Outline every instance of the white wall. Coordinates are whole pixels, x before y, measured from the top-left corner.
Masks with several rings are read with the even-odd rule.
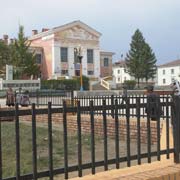
[[[132,79],[130,75],[126,72],[123,70],[126,68],[122,67],[113,67],[113,75],[115,78],[115,80],[116,84],[121,83],[119,84],[124,83],[125,80],[131,80]]]
[[[100,75],[100,50],[96,46],[94,47],[83,47],[82,57],[83,55],[82,62],[82,74],[86,76],[88,76],[87,69],[88,71],[87,64],[87,49],[93,49],[94,57],[94,75],[92,76],[99,77]],[[60,64],[61,64],[60,59],[60,47],[61,49],[60,43],[58,43],[56,42],[52,48],[53,56],[52,61],[53,75],[59,75],[60,77],[61,73],[61,69]],[[63,47],[67,47],[68,49],[68,68],[69,76],[73,76],[75,75],[74,62],[74,48],[76,47],[78,47],[73,44],[66,44],[68,45],[63,45]],[[55,73],[56,71],[56,74]]]
[[[158,67],[157,74],[157,85],[160,86],[170,85],[172,81],[173,78],[179,81],[180,81],[180,66],[175,66],[173,67]],[[174,69],[174,73],[170,72],[173,70],[171,69]],[[163,74],[163,69],[165,72],[165,74]],[[164,80],[166,82],[163,82],[163,78]]]

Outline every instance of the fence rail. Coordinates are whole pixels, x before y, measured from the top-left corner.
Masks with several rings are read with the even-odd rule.
[[[18,105],[16,104],[15,110],[4,111],[0,111],[0,119],[4,117],[11,116],[15,116],[15,132],[16,154],[16,175],[13,177],[3,177],[2,144],[2,121],[0,121],[0,179],[6,180],[25,179],[37,179],[43,177],[50,177],[50,179],[59,174],[64,174],[65,179],[69,179],[69,172],[78,171],[78,176],[81,177],[84,169],[91,169],[92,174],[95,174],[97,167],[103,166],[105,171],[108,170],[110,164],[115,164],[116,168],[120,168],[122,162],[126,162],[128,167],[130,167],[132,160],[137,160],[137,164],[141,165],[143,157],[147,159],[148,163],[151,163],[152,157],[156,157],[158,161],[161,160],[161,155],[165,155],[168,159],[170,153],[174,153],[178,154],[178,147],[170,148],[169,135],[170,116],[171,118],[170,110],[174,107],[172,101],[167,97],[160,103],[164,109],[164,115],[167,128],[166,149],[160,149],[160,137],[161,135],[160,118],[157,114],[156,122],[157,138],[156,150],[151,149],[152,132],[151,131],[151,121],[149,113],[147,112],[146,120],[147,132],[147,145],[146,143],[147,151],[142,153],[141,132],[141,117],[145,117],[141,113],[147,106],[147,101],[145,97],[135,97],[133,100],[131,96],[126,99],[126,103],[120,103],[121,97],[114,97],[110,99],[102,96],[101,103],[95,99],[87,98],[85,103],[83,104],[84,98],[74,98],[77,102],[77,106],[68,106],[64,100],[62,108],[52,108],[52,103],[48,102],[48,108],[37,109],[34,103],[32,104],[32,108],[23,110],[19,109]],[[22,168],[21,164],[20,145],[20,126],[19,117],[31,115],[32,137],[32,173],[24,174],[20,173]],[[37,171],[37,135],[36,131],[37,127],[36,121],[39,114],[48,114],[48,157],[49,157],[47,170],[41,171]],[[53,147],[52,124],[53,120],[51,116],[55,113],[63,113],[63,118],[62,125],[63,123],[64,157],[64,165],[60,168],[54,168],[53,163]],[[70,165],[68,161],[69,156],[68,151],[69,147],[68,146],[68,122],[67,118],[69,112],[74,112],[76,117],[77,127],[77,165]],[[90,144],[91,158],[90,162],[82,163],[82,121],[81,117],[84,113],[88,114],[91,132],[90,135]],[[96,156],[95,149],[96,151],[95,138],[95,116],[96,112],[102,112],[98,115],[102,115],[103,141],[103,160],[96,160]],[[108,119],[107,121],[108,116],[111,116],[115,129],[114,133],[115,153],[114,158],[109,158],[108,155],[109,151],[108,146],[108,131],[107,127]],[[126,156],[120,156],[119,152],[121,148],[119,133],[120,131],[119,126],[120,120],[122,115],[125,115],[126,129]],[[137,121],[137,139],[136,144],[137,154],[131,154],[131,147],[130,126],[131,116],[135,117]],[[123,110],[124,114],[120,114],[121,110]],[[130,113],[134,110],[133,114]],[[178,145],[179,141],[176,141]]]

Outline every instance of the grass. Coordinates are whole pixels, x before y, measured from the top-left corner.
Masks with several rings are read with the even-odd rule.
[[[2,135],[2,144],[3,174],[3,178],[8,177],[15,176],[16,172],[16,153],[15,148],[16,150],[15,143],[16,145],[15,138],[15,122],[3,122],[1,131]],[[24,123],[20,123],[20,153],[21,175],[23,174],[32,173],[32,129],[30,125]],[[41,127],[37,126],[37,161],[38,171],[47,170],[48,168],[48,134],[47,127]],[[63,136],[63,132],[56,127],[56,129],[53,129],[53,160],[54,168],[58,168],[63,167],[64,161],[64,155]],[[72,134],[68,136],[68,150],[69,162],[73,164],[77,164],[77,138],[76,134]],[[82,135],[82,140],[83,148],[86,152],[90,150],[90,135]]]

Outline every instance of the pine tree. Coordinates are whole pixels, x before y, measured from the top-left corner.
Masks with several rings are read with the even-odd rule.
[[[24,32],[24,28],[23,26],[19,26],[19,29],[18,38],[19,39],[15,40],[14,46],[12,47],[13,57],[13,63],[15,70],[15,75],[17,78],[21,78],[25,75],[31,76],[29,75],[34,75],[38,74],[39,70],[39,69],[35,62],[35,54],[34,52],[30,52],[30,43],[26,37],[25,38]]]
[[[127,69],[129,73],[129,74],[137,79],[138,85],[139,88],[139,82],[140,80],[143,76],[142,62],[143,52],[144,54],[143,50],[145,42],[145,41],[141,32],[137,29],[132,37],[132,40],[130,45],[130,49],[127,55],[126,60]]]
[[[155,55],[152,50],[150,46],[148,46],[150,45],[146,43],[144,49],[145,53],[144,54],[143,62],[144,60],[143,65],[144,65],[143,68],[144,72],[143,74],[143,78],[145,78],[146,82],[147,83],[149,79],[154,78],[157,70],[156,61],[157,61]]]
[[[144,38],[141,32],[137,29],[132,37],[132,40],[130,45],[130,49],[128,53],[127,54],[126,61],[127,69],[130,75],[134,77],[135,77],[136,80],[137,78],[138,88],[139,86],[140,79],[146,79],[146,83],[148,80],[148,79],[153,78],[156,72],[156,60],[155,55],[149,45],[146,43]]]

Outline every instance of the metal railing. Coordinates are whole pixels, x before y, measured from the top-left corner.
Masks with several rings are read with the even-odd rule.
[[[67,99],[68,100],[69,100],[73,99],[74,93],[73,95],[73,91],[65,90],[39,90],[35,91],[30,91],[28,92],[30,103],[30,104],[34,103],[38,106],[44,106],[48,104],[48,102],[51,102],[53,106],[63,106],[63,101]],[[22,92],[16,92],[15,97],[17,97],[20,95],[24,93]]]
[[[20,110],[16,103],[15,110],[3,111],[0,112],[0,118],[8,116],[14,116],[15,120],[15,134],[16,154],[15,152],[16,160],[16,175],[13,177],[7,177],[3,178],[2,143],[2,131],[1,124],[4,123],[0,121],[0,179],[6,180],[25,179],[37,179],[43,177],[50,177],[51,180],[56,174],[64,174],[65,179],[69,179],[69,172],[78,171],[78,176],[81,177],[84,169],[91,169],[92,174],[96,174],[96,168],[102,166],[106,172],[108,169],[109,165],[115,164],[116,169],[120,169],[121,163],[126,162],[128,167],[130,167],[133,160],[137,160],[137,164],[141,165],[142,159],[146,158],[149,164],[151,162],[153,157],[157,157],[157,160],[161,160],[161,155],[165,155],[168,159],[170,153],[175,153],[175,162],[179,162],[179,150],[180,145],[179,141],[180,137],[180,122],[179,124],[180,116],[179,112],[180,102],[180,98],[174,101],[177,105],[176,107],[169,99],[162,103],[165,107],[165,118],[167,129],[166,149],[160,149],[160,137],[161,133],[160,124],[160,118],[157,114],[156,120],[157,138],[156,150],[152,150],[151,145],[151,119],[149,114],[147,111],[146,127],[147,125],[147,145],[146,143],[147,151],[142,153],[141,132],[141,108],[144,108],[148,104],[143,102],[140,97],[136,97],[136,102],[133,102],[130,97],[126,99],[126,104],[122,104],[118,102],[118,98],[114,97],[114,101],[109,106],[107,103],[108,101],[104,96],[101,104],[96,105],[96,101],[89,99],[88,104],[82,104],[80,99],[78,100],[76,106],[67,106],[66,101],[63,102],[63,108],[52,108],[52,102],[47,103],[49,108],[37,109],[34,103],[31,109]],[[22,116],[31,116],[32,136],[32,173],[22,175],[21,170],[20,139],[20,133],[19,118]],[[36,128],[37,130],[36,117],[41,114],[47,114],[48,118],[48,157],[49,159],[48,170],[40,171],[37,170],[37,143],[36,141],[37,137]],[[53,120],[51,116],[55,113],[63,113],[63,119],[62,123],[63,127],[64,153],[64,166],[55,169],[53,165],[53,145],[52,124]],[[77,165],[69,165],[68,160],[69,155],[68,152],[68,122],[67,117],[70,112],[76,113],[75,116],[77,120]],[[90,162],[82,163],[82,123],[81,116],[85,111],[89,116],[89,122],[91,130],[90,137],[90,145],[91,157]],[[95,128],[95,123],[94,119],[96,110],[102,113],[103,143],[103,160],[96,161]],[[136,144],[137,154],[131,154],[130,122],[131,114],[130,115],[131,109],[136,109],[135,115],[137,122],[137,139]],[[119,111],[124,110],[125,114],[126,130],[126,156],[120,156],[120,151],[121,147],[119,133],[120,131],[119,126],[120,120],[122,115],[119,115]],[[107,119],[110,115],[115,126],[114,137],[115,149],[110,149],[115,151],[115,155],[114,158],[108,158],[108,138]],[[170,120],[169,109],[173,109],[173,121],[176,125],[174,130],[175,144],[175,148],[170,148],[169,135],[169,130]]]
[[[128,98],[131,107],[130,110],[130,117],[136,117],[137,115],[137,106],[139,101],[140,105],[139,103],[140,109],[140,117],[147,117],[146,109],[147,105],[147,96],[145,95],[128,95],[127,97],[123,97],[122,95],[117,96],[113,95],[109,96],[90,96],[74,97],[73,101],[74,101],[74,104],[76,104],[75,102],[80,101],[82,107],[83,106],[90,106],[90,101],[93,101],[95,107],[96,106],[102,106],[104,98],[106,102],[106,105],[110,105],[108,106],[114,105],[115,101],[116,98],[118,103],[121,107],[122,108],[118,109],[118,115],[121,116],[125,116],[126,114],[126,108],[125,110],[126,105],[126,101]],[[172,100],[172,97],[169,95],[162,95],[158,98],[160,98],[160,105],[162,109],[162,113],[161,116],[162,118],[166,118],[167,115],[166,112],[168,109],[168,117],[172,116],[171,115],[171,109],[169,105]],[[102,115],[102,111],[94,109],[94,113],[98,115]],[[114,109],[109,109],[108,111],[107,109],[107,114],[110,115],[114,112]],[[88,111],[86,112],[81,112],[85,114],[89,112]]]

